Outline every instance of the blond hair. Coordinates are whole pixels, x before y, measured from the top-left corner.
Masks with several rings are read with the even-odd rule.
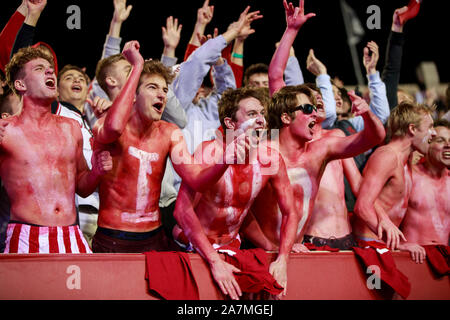
[[[407,102],[402,102],[393,109],[391,111],[388,121],[388,141],[394,137],[402,137],[407,135],[410,123],[417,127],[421,124],[422,116],[428,114],[432,114],[433,109],[424,104],[419,104]]]

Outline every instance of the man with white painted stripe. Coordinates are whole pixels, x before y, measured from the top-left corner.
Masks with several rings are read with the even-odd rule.
[[[327,164],[333,160],[352,157],[371,148],[382,141],[385,135],[385,131],[381,121],[370,111],[366,102],[351,92],[353,103],[353,111],[364,118],[365,122],[364,130],[351,136],[344,137],[331,135],[323,136],[319,139],[313,140],[317,124],[317,117],[316,100],[310,88],[304,85],[298,86],[286,86],[273,95],[268,111],[268,123],[269,129],[279,129],[279,138],[271,142],[271,146],[279,151],[285,161],[289,178],[294,190],[295,201],[303,203],[298,212],[299,225],[297,229],[295,251],[308,251],[301,242],[313,209],[315,200],[318,193],[319,184]],[[281,228],[281,216],[272,190],[264,188],[256,199],[251,209],[254,216],[266,238],[276,247],[283,235]],[[258,240],[261,236],[254,230],[246,230],[245,236],[256,245],[260,245]],[[272,249],[270,246],[264,249]]]
[[[364,121],[364,130],[348,137],[329,135],[313,140],[317,134],[316,126],[318,122],[317,102],[313,92],[306,85],[294,86],[286,86],[283,74],[292,44],[303,24],[316,15],[312,13],[305,14],[304,1],[300,0],[299,8],[283,0],[287,25],[278,47],[273,55],[269,68],[269,88],[272,99],[268,109],[269,129],[279,129],[279,139],[271,145],[278,149],[284,158],[296,201],[303,201],[303,205],[299,208],[298,215],[300,221],[297,230],[297,242],[294,246],[294,251],[309,251],[301,242],[311,215],[319,188],[319,184],[328,163],[334,160],[352,157],[366,151],[382,141],[385,135],[385,131],[381,122],[370,110],[366,102],[352,92],[348,93],[353,103],[352,108],[356,116],[361,116]],[[262,248],[271,249],[278,244],[282,235],[279,209],[274,202],[274,196],[272,190],[262,190],[252,208],[252,212],[263,232],[265,238],[269,239],[269,246]],[[259,246],[268,242],[260,243],[261,236],[257,229],[246,229],[246,235],[250,241]],[[319,102],[323,107],[323,102],[318,94]]]
[[[283,295],[286,295],[288,256],[294,241],[296,227],[298,222],[291,188],[283,159],[278,153],[259,141],[266,126],[264,115],[269,101],[267,89],[243,87],[235,90],[229,89],[224,92],[219,102],[219,116],[225,136],[218,133],[216,139],[203,142],[197,149],[195,155],[197,159],[207,159],[218,149],[231,140],[230,136],[243,132],[251,136],[250,149],[245,161],[230,165],[221,179],[212,187],[202,192],[196,192],[183,181],[179,191],[174,216],[190,244],[209,264],[214,279],[222,291],[233,299],[238,299],[242,291],[232,273],[240,271],[221,259],[216,249],[227,245],[240,248],[239,234],[245,218],[254,200],[264,186],[269,185],[276,195],[274,200],[281,208],[283,237],[281,237],[278,257],[270,266],[269,272],[284,289]]]
[[[51,111],[51,103],[57,96],[57,80],[53,66],[53,58],[41,50],[33,48],[23,48],[16,53],[7,66],[8,85],[22,97],[23,105],[21,112],[1,121],[7,123],[0,148],[0,174],[11,203],[11,216],[8,228],[5,252],[14,253],[64,253],[91,252],[76,222],[75,193],[85,197],[94,192],[101,176],[111,169],[112,161],[108,152],[95,153],[92,160],[92,169],[90,171],[83,155],[83,140],[79,125],[76,121],[64,117],[53,115]]]
[[[138,41],[131,41],[125,44],[122,54],[131,69],[128,78],[106,114],[97,121],[93,130],[95,139],[94,150],[109,150],[112,156],[114,165],[112,171],[103,177],[99,185],[100,205],[98,227],[92,243],[93,252],[144,252],[152,250],[163,251],[179,250],[178,246],[166,236],[162,226],[159,202],[162,181],[168,157],[170,157],[175,170],[194,190],[204,190],[220,178],[227,168],[229,161],[234,160],[236,155],[222,151],[216,162],[195,162],[188,150],[181,130],[174,124],[161,120],[167,101],[168,86],[173,78],[172,71],[157,60],[144,61],[139,51],[140,47]],[[245,141],[242,137],[239,141],[235,140],[231,146],[245,152]]]

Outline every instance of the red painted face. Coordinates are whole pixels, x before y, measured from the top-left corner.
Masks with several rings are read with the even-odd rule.
[[[151,121],[155,121],[160,120],[163,112],[166,105],[168,88],[165,79],[161,75],[157,74],[152,74],[150,75],[145,75],[137,91],[135,105],[140,115],[146,119]]]
[[[317,111],[313,110],[312,114],[306,114],[301,110],[296,110],[295,113],[295,118],[291,122],[289,126],[289,130],[291,131],[293,135],[303,140],[309,141],[313,139],[314,129],[317,122]],[[313,104],[309,97],[302,93],[297,95],[297,99],[298,105],[307,104]]]
[[[18,88],[16,87],[20,92],[24,92],[24,95],[45,100],[53,101],[57,96],[57,79],[54,70],[49,61],[42,58],[39,58],[32,60],[25,64],[22,71],[25,76],[21,79],[15,81],[21,81],[23,85]]]

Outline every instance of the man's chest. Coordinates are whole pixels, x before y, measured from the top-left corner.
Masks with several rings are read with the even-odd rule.
[[[52,166],[75,162],[77,153],[77,143],[71,134],[71,130],[70,126],[61,126],[63,127],[41,128],[41,129],[17,127],[11,128],[3,142],[3,146],[8,158],[16,162],[24,165],[37,166],[47,165]]]
[[[253,165],[234,165],[229,167],[221,178],[210,192],[210,196],[214,198],[215,203],[225,206],[245,207],[254,200],[268,180],[268,176],[261,174],[261,165],[255,164]]]

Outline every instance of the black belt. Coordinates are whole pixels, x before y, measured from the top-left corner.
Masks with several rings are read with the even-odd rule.
[[[311,243],[315,245],[317,247],[322,247],[327,245],[332,248],[338,248],[342,250],[349,250],[353,247],[357,247],[358,246],[355,240],[354,239],[352,234],[347,234],[349,235],[339,238],[332,237],[328,238],[325,238],[317,237],[309,235],[304,235],[303,242],[304,243]]]
[[[118,230],[111,229],[105,228],[98,226],[97,228],[97,232],[99,232],[107,236],[118,239],[135,241],[146,240],[152,237],[158,233],[162,230],[163,230],[163,227],[161,226],[154,230],[147,232],[133,232]]]

